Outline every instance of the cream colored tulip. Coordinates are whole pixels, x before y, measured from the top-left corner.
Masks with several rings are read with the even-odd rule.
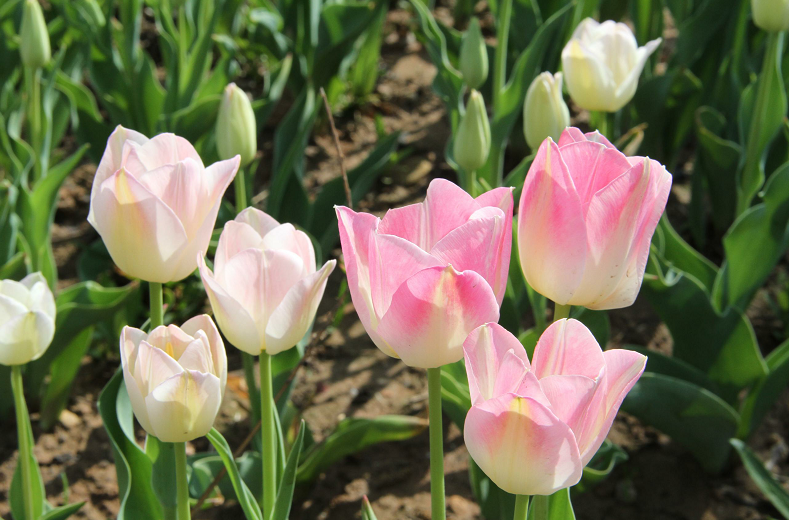
[[[54,297],[43,275],[39,272],[28,275],[20,282],[9,280],[0,280],[0,365],[22,365],[41,357],[49,347],[54,335],[56,310]]]

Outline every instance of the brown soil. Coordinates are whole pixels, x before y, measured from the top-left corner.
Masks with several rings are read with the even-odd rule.
[[[740,465],[734,463],[720,476],[706,475],[695,460],[665,436],[621,413],[609,437],[628,451],[630,460],[620,465],[608,479],[590,491],[573,497],[577,516],[581,520],[749,520],[780,516],[756,489]],[[429,86],[436,71],[408,29],[408,13],[396,9],[390,13],[382,58],[385,68],[376,91],[364,105],[347,109],[337,121],[349,168],[361,161],[376,140],[372,115],[381,114],[387,131],[402,130],[402,145],[412,153],[383,176],[375,190],[362,201],[360,208],[378,213],[422,198],[430,178],[454,176],[441,157],[449,131],[441,103]],[[309,347],[308,359],[299,373],[293,398],[319,442],[342,418],[397,414],[426,417],[426,386],[424,374],[380,353],[369,339],[348,303],[340,326]],[[32,415],[36,449],[50,502],[62,504],[63,476],[68,480],[69,501],[88,502],[74,518],[97,520],[115,516],[119,506],[111,448],[96,408],[98,394],[119,363],[111,356],[98,359],[86,358],[68,408],[52,432],[42,432]],[[411,440],[372,447],[333,466],[309,489],[300,490],[291,517],[297,520],[358,518],[361,497],[368,494],[380,520],[430,518],[428,440],[426,431]],[[96,236],[85,220],[93,165],[79,168],[62,189],[54,237],[62,287],[77,280],[75,254]],[[459,430],[445,418],[445,459],[448,518],[458,520],[480,519],[468,480],[468,458]],[[639,300],[633,307],[610,313],[612,332],[609,348],[631,342],[664,351],[671,349],[669,334],[646,302]],[[229,352],[231,373],[219,425],[232,447],[238,445],[248,432],[247,402],[238,352]],[[786,475],[789,408],[782,399],[753,438],[750,445],[778,472]],[[337,174],[334,145],[324,126],[309,147],[310,181],[314,190]],[[16,436],[12,420],[0,432],[0,516],[9,517],[7,492],[16,462]],[[759,298],[753,321],[760,324],[760,339],[775,336],[777,327],[769,307]],[[242,518],[235,504],[220,504],[199,514],[196,519]],[[324,329],[335,306],[326,297],[315,329]],[[331,278],[326,295],[336,295],[343,275],[339,268]],[[670,211],[682,211],[680,202],[672,196]],[[208,448],[202,440],[195,448]]]

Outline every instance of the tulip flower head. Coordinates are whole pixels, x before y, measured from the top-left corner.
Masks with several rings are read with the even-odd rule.
[[[45,66],[49,61],[51,57],[51,48],[47,25],[40,5],[38,0],[24,0],[22,20],[20,32],[20,52],[22,62],[26,67],[37,68]]]
[[[263,212],[254,208],[247,208],[225,226],[220,236],[215,258],[213,272],[208,268],[201,254],[198,258],[199,270],[218,324],[232,345],[252,355],[259,355],[263,350],[272,355],[294,347],[306,333],[313,321],[325,289],[327,279],[336,264],[336,260],[327,261],[320,270],[316,270],[316,260],[312,243],[307,235],[290,224],[281,224]]]
[[[120,340],[120,351],[125,384],[134,413],[143,429],[163,442],[185,442],[206,435],[211,429],[219,409],[226,385],[227,365],[225,348],[218,330],[209,316],[201,315],[189,320],[180,327],[173,325],[156,327],[149,335],[141,330],[127,326],[122,329]]]
[[[12,280],[0,280],[0,343],[0,364],[9,366],[25,364],[42,356],[49,347],[54,335],[56,310],[55,300],[46,280],[41,273],[37,272],[27,276],[19,282]]]
[[[531,363],[517,338],[496,323],[486,324],[472,331],[463,346],[472,404],[464,425],[465,443],[471,457],[496,485],[507,492],[520,495],[548,495],[579,482],[584,467],[592,458],[604,440],[623,400],[643,372],[647,357],[633,351],[617,349],[603,352],[590,331],[579,321],[563,319],[552,324],[538,340]]]
[[[425,202],[391,210],[381,219],[367,213],[357,213],[346,207],[336,207],[350,293],[360,319],[374,343],[386,354],[401,358],[409,367],[434,368],[462,359],[462,344],[469,332],[485,322],[498,320],[499,309],[506,287],[511,245],[511,228],[513,204],[511,188],[498,188],[474,198],[449,181],[437,179],[430,182]]]
[[[257,152],[257,133],[255,116],[248,95],[241,89],[232,83],[225,88],[220,105],[216,126],[216,133],[217,149],[221,159],[230,159],[237,155],[241,156],[241,166],[246,166],[253,160]]]
[[[769,32],[779,32],[789,30],[789,0],[751,0],[751,4],[753,15],[753,20],[756,25],[763,30]]]
[[[673,178],[660,163],[648,158],[625,156],[599,133],[584,134],[576,128],[567,128],[556,145],[549,137],[540,147],[525,180],[518,216],[518,242],[521,266],[527,281],[536,291],[559,304],[580,305],[592,309],[614,309],[631,305],[639,292],[648,258],[651,239],[666,204]]]
[[[663,41],[659,38],[649,42],[644,47],[638,47],[635,37],[627,25],[609,20],[602,24],[588,17],[580,23],[562,52],[562,66],[570,95],[577,105],[587,110],[616,112],[631,100],[635,94],[639,77],[649,57]]]
[[[464,81],[469,88],[474,89],[479,89],[485,82],[487,78],[489,67],[487,49],[480,27],[479,21],[476,17],[472,17],[468,27],[462,37],[459,58],[459,67]]]
[[[534,79],[527,92],[523,109],[524,133],[528,146],[535,151],[548,136],[557,141],[564,129],[570,125],[570,116],[569,109],[562,96],[562,73],[558,72],[554,75],[548,72],[543,72]]]
[[[195,270],[197,253],[207,249],[224,192],[232,181],[239,167],[239,157],[215,163],[206,168],[195,150],[188,141],[172,134],[160,134],[150,140],[138,132],[118,126],[110,137],[93,182],[88,220],[101,236],[114,262],[125,274],[150,282],[164,283],[183,279]]]
[[[485,104],[483,97],[477,90],[471,90],[465,112],[458,126],[454,140],[453,151],[455,162],[466,171],[470,172],[479,169],[486,163],[491,148],[491,131]]]

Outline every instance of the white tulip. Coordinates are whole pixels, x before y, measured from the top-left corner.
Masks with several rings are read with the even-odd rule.
[[[635,37],[627,25],[609,20],[601,23],[589,18],[580,23],[562,52],[562,63],[565,77],[570,95],[577,105],[586,110],[616,112],[629,102],[635,94],[639,77],[649,56],[657,49],[661,42],[661,38],[648,42],[644,47],[638,47]]]
[[[20,282],[9,280],[0,280],[0,365],[21,365],[37,359],[43,355],[54,337],[56,308],[54,297],[42,273],[37,272],[27,276]]]
[[[211,430],[220,406],[227,380],[227,362],[225,348],[218,330],[209,316],[201,315],[188,320],[181,328],[174,325],[156,327],[150,334],[131,327],[124,327],[120,339],[120,351],[125,384],[135,416],[143,428],[163,442],[186,442],[205,435]]]
[[[534,79],[527,92],[524,104],[523,114],[524,124],[524,132],[527,143],[533,150],[537,150],[542,142],[549,137],[558,142],[562,133],[570,124],[570,116],[569,109],[562,96],[562,73],[558,72],[554,75],[548,72],[543,72]]]

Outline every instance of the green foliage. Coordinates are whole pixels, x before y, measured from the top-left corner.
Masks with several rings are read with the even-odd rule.
[[[740,457],[749,475],[776,509],[781,513],[784,518],[789,518],[789,494],[770,471],[765,467],[755,454],[740,439],[732,439],[731,443]]]
[[[549,496],[536,496],[532,497],[529,509],[528,520],[575,520],[575,516],[570,498],[570,491],[568,487]]]

